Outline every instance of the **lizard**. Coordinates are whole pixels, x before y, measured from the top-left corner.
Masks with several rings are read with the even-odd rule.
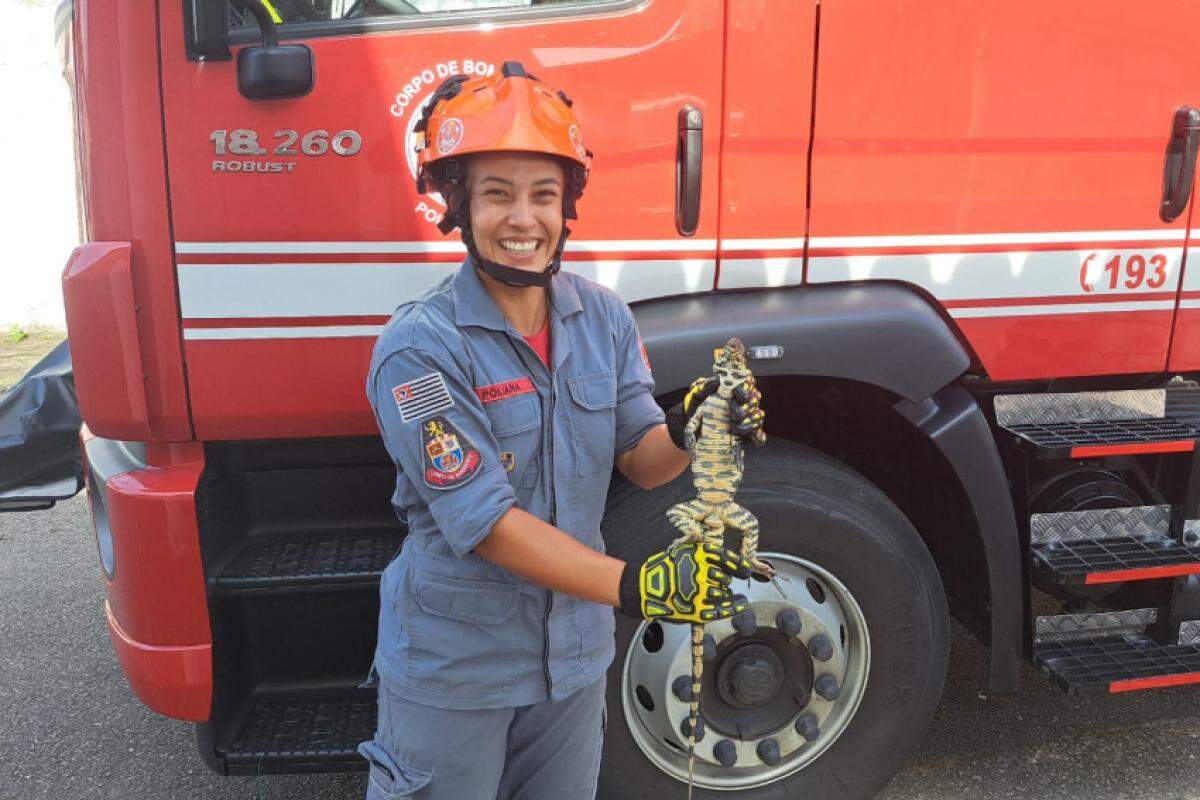
[[[757,556],[759,522],[750,511],[733,501],[741,482],[744,469],[744,450],[741,440],[731,430],[730,402],[742,399],[735,392],[749,393],[754,387],[754,377],[747,365],[745,347],[739,339],[731,338],[714,356],[713,374],[720,380],[716,392],[705,398],[685,427],[684,439],[691,459],[692,481],[697,496],[673,506],[666,512],[668,520],[682,534],[673,544],[699,542],[716,549],[723,548],[726,527],[741,532],[741,553],[758,573],[773,579],[775,571]],[[692,684],[688,722],[688,744],[689,800],[693,793],[695,751],[703,662],[704,624],[692,624]],[[758,445],[765,443],[765,433],[757,428],[751,441]]]

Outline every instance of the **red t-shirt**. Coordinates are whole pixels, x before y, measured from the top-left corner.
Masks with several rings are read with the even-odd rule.
[[[541,330],[534,334],[529,336],[522,336],[525,340],[534,350],[546,366],[549,367],[550,353],[550,334],[549,317],[548,314],[546,320]]]

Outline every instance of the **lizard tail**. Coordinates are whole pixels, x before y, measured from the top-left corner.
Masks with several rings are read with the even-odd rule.
[[[692,624],[692,680],[689,715],[688,768],[688,800],[692,800],[694,788],[694,772],[696,735],[699,716],[698,712],[700,699],[701,681],[703,666],[703,643],[705,628],[704,624]]]

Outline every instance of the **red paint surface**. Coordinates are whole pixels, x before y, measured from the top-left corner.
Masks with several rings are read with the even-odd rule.
[[[727,0],[726,19],[724,109],[720,156],[720,235],[722,239],[803,237],[805,233],[805,191],[812,104],[812,87],[817,8],[816,2],[763,2],[759,0]],[[722,252],[722,257],[755,257],[742,253]],[[705,179],[705,193],[717,187]]]
[[[954,320],[980,358],[990,378],[1000,380],[1115,374],[1141,371],[1165,356],[1170,331],[1171,309],[1098,314],[1069,314],[958,319]]]
[[[1110,683],[1109,692],[1115,693],[1145,689],[1160,688],[1181,685],[1200,683],[1200,671],[1180,674],[1155,677],[1124,680]]]
[[[151,438],[137,328],[134,294],[130,269],[131,245],[126,242],[95,242],[81,245],[71,256],[63,276],[64,303],[69,333],[73,372],[81,416],[96,435],[121,440],[145,441]]]
[[[1085,584],[1100,584],[1136,580],[1143,580],[1200,573],[1200,564],[1184,564],[1178,565],[1133,569],[1096,573],[1086,575]]]
[[[192,439],[179,334],[179,316],[168,205],[155,12],[142,0],[112,0],[108,2],[77,2],[74,10],[75,56],[80,159],[85,166],[81,197],[89,242],[130,242],[130,271],[136,311],[137,348],[143,369],[146,413],[153,438],[165,440]],[[173,28],[174,40],[183,45],[182,26]]]
[[[140,643],[129,636],[117,622],[107,602],[105,607],[110,636],[118,660],[134,693],[145,705],[162,715],[188,721],[206,722],[210,715],[212,688],[212,644],[189,646],[153,646]]]
[[[150,646],[192,646],[212,644],[195,506],[195,491],[204,462],[200,443],[173,445],[150,445],[147,449],[147,468],[112,476],[107,482],[108,513],[112,531],[115,564],[113,580],[108,584],[108,601],[114,617],[131,640]]]
[[[284,438],[317,435],[379,435],[364,386],[375,339],[367,337],[335,337],[304,340],[188,340],[185,345],[190,374],[209,376],[206,380],[192,380],[192,404],[196,419],[197,437],[203,440]]]
[[[717,238],[723,25],[722,0],[659,0],[633,8],[539,19],[537,24],[498,24],[490,31],[471,24],[391,30],[370,35],[309,38],[317,67],[316,88],[302,99],[252,103],[237,93],[235,62],[188,62],[183,54],[182,4],[161,3],[162,75],[175,240],[180,241],[442,241],[446,239],[416,209],[420,202],[441,210],[436,201],[416,195],[403,137],[415,102],[397,116],[390,112],[405,84],[423,70],[451,60],[522,61],[530,72],[573,97],[588,146],[597,156],[571,240],[680,238],[674,226],[676,113],[686,104],[701,108],[705,117],[702,211],[695,240]],[[195,428],[200,438],[354,435],[376,432],[363,387],[372,340],[366,337],[351,341],[312,339],[184,343]],[[297,163],[292,174],[214,174],[214,129],[254,129],[268,148],[274,148],[274,130],[355,129],[364,139],[357,156],[264,156]],[[715,249],[677,253],[688,258],[715,258]],[[188,256],[190,263],[221,263],[225,259]],[[435,88],[440,79],[419,89],[418,102]],[[588,260],[597,256],[571,252],[567,259]],[[289,255],[274,260],[300,262]]]
[[[1168,368],[1171,372],[1200,370],[1200,308],[1181,308],[1177,308],[1175,334],[1172,344]],[[1186,268],[1190,274],[1200,273],[1200,265],[1197,261],[1196,254],[1191,254]],[[1200,299],[1200,292],[1182,292],[1181,299]]]
[[[1181,452],[1191,452],[1194,448],[1195,442],[1191,440],[1183,441],[1136,443],[1113,445],[1075,447],[1071,449],[1071,458],[1081,458],[1120,455],[1155,454]]]
[[[1121,0],[1072,1],[1014,7],[1002,0],[983,0],[930,9],[902,0],[846,0],[822,5],[809,232],[813,237],[963,234],[1016,232],[1183,229],[1187,215],[1166,226],[1158,218],[1164,148],[1174,109],[1192,98],[1200,53],[1184,41],[1155,33],[1177,27],[1186,15],[1181,3],[1141,5],[1135,15]],[[1035,320],[1024,317],[956,320],[990,377],[999,380],[1149,372],[1164,369],[1172,321],[1170,311],[1064,315]],[[1181,255],[1183,238],[1170,244]]]

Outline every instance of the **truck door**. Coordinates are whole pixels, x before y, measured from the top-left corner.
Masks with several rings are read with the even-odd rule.
[[[311,47],[315,61],[315,87],[302,98],[253,102],[239,95],[235,61],[189,60],[187,37],[211,0],[161,3],[161,43],[168,166],[185,357],[195,432],[202,439],[347,435],[376,433],[362,386],[374,341],[396,306],[456,268],[464,254],[456,233],[444,238],[435,227],[444,206],[415,192],[412,128],[423,102],[451,73],[489,73],[510,59],[573,98],[595,166],[564,260],[565,265],[617,290],[626,300],[710,290],[715,281],[717,165],[724,13],[721,0],[582,0],[565,4],[530,0],[292,0],[274,3],[284,17],[279,38]],[[676,160],[684,126],[703,186],[693,235],[684,237],[677,228]],[[260,41],[254,23],[230,10],[232,48]]]
[[[886,280],[907,282],[942,305],[969,342],[990,378],[1005,379],[1154,372],[1165,368],[1183,255],[1186,215],[1167,225],[1158,219],[1165,147],[1177,106],[1200,103],[1200,53],[1186,38],[1168,34],[1196,16],[1182,0],[1133,5],[1119,0],[1067,0],[1051,3],[976,0],[922,5],[901,0],[834,0],[822,4],[812,174],[808,282]]]
[[[797,285],[802,282],[806,209],[807,161],[810,136],[817,7],[816,1],[771,3],[758,0],[727,0],[726,79],[721,172],[720,262],[718,288],[730,289]]]

